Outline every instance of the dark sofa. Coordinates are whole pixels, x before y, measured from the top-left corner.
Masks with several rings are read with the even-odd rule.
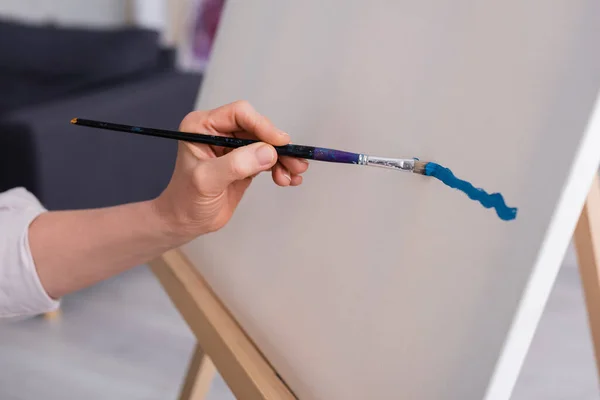
[[[91,30],[45,26],[29,26],[9,21],[0,21],[0,120],[0,191],[22,185],[35,194],[48,209],[77,209],[106,206],[148,199],[158,195],[168,182],[176,156],[176,143],[170,140],[74,126],[68,122],[75,117],[106,120],[112,122],[175,129],[183,117],[192,110],[201,82],[201,75],[180,72],[174,67],[173,52],[160,46],[157,33],[143,29]]]

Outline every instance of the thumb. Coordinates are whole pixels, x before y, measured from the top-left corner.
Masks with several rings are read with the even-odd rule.
[[[265,143],[253,143],[253,144],[235,149],[227,154],[220,157],[204,160],[199,164],[195,173],[195,178],[199,187],[207,194],[217,194],[222,192],[233,182],[251,177],[259,173],[270,169],[277,162],[277,154],[273,146]]]

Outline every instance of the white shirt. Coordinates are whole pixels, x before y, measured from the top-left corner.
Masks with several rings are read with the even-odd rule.
[[[28,236],[28,229],[31,222],[40,214],[47,211],[40,203],[35,196],[23,188],[17,188],[0,193],[0,319],[7,318],[21,318],[45,313],[57,309],[59,305],[59,301],[50,298],[42,286],[30,250]]]

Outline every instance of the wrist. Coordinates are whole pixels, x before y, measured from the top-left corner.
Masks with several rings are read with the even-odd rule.
[[[173,206],[168,203],[169,202],[160,195],[158,198],[148,201],[146,205],[152,218],[155,222],[158,230],[165,238],[165,239],[174,243],[173,248],[184,244],[199,235],[192,232],[190,232],[189,225],[175,210]]]

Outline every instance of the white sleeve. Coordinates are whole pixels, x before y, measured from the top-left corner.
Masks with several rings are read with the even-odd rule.
[[[28,236],[29,225],[40,214],[47,211],[31,193],[22,188],[17,188],[0,193],[0,319],[9,318],[22,318],[40,314],[57,309],[60,301],[50,298],[41,283],[30,250]]]

